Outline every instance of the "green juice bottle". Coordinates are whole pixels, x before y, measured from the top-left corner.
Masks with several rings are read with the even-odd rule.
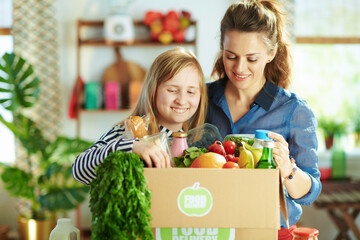
[[[339,180],[347,178],[346,177],[346,154],[341,144],[341,135],[337,133],[334,137],[334,144],[331,151],[331,155],[332,173],[331,178]]]
[[[276,167],[276,166],[274,162],[272,152],[274,145],[274,144],[273,140],[265,140],[262,142],[263,148],[263,152],[261,157],[259,161],[256,166],[256,168],[265,169],[275,169]]]

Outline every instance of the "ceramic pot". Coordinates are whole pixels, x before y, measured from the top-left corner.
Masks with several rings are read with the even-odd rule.
[[[356,132],[355,134],[354,132],[354,146],[358,148],[360,147],[360,133]]]
[[[46,220],[41,220],[29,219],[21,217],[18,217],[18,224],[19,240],[48,240],[51,232],[55,227],[56,225],[56,219]]]
[[[325,146],[327,150],[331,149],[333,145],[334,141],[334,136],[330,135],[332,136],[325,137]]]

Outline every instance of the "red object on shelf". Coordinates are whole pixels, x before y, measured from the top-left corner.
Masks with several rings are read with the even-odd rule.
[[[168,44],[171,42],[176,42],[180,43],[185,41],[185,33],[187,29],[191,24],[191,15],[188,11],[184,11],[179,12],[174,10],[171,10],[165,14],[155,11],[150,11],[146,12],[143,21],[145,25],[150,27],[150,33],[149,33],[151,41],[158,41],[164,44]]]
[[[329,180],[331,179],[331,175],[332,169],[331,167],[325,167],[323,168],[319,168],[320,174],[321,174],[320,179],[321,180]]]
[[[80,97],[84,91],[85,84],[81,77],[79,75],[78,77],[73,90],[72,93],[69,105],[68,111],[68,115],[70,119],[76,119],[78,116],[78,108],[77,104],[82,101],[81,97]]]
[[[105,108],[114,110],[115,109],[119,109],[120,105],[120,87],[118,82],[106,82],[105,85]]]

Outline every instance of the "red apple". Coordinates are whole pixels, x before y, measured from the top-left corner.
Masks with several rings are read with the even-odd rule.
[[[173,34],[174,40],[176,42],[180,43],[185,41],[185,30],[183,29],[184,30],[179,30]]]
[[[179,19],[175,18],[165,18],[163,21],[163,27],[165,31],[169,31],[169,32],[173,33],[177,32],[180,26],[180,22]]]
[[[159,12],[155,11],[147,11],[144,18],[144,24],[148,26],[149,26],[156,20],[158,20],[162,18],[163,16],[163,14]]]

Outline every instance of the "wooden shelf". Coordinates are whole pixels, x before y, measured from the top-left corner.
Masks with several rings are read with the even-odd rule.
[[[136,40],[133,42],[108,42],[103,39],[91,39],[87,40],[80,40],[79,44],[82,46],[99,46],[120,47],[149,47],[170,46],[177,46],[182,45],[187,46],[185,45],[193,46],[195,43],[195,41],[178,43],[174,42],[169,44],[162,44],[158,42],[145,41],[141,40]]]
[[[133,111],[133,109],[131,108],[127,109],[81,109],[80,112],[81,114],[85,113],[88,114],[92,114],[109,113],[128,113]]]
[[[103,38],[86,39],[82,39],[80,35],[80,29],[84,27],[100,28],[104,28],[104,20],[78,20],[78,46],[98,46],[121,47],[149,47],[172,46],[177,46],[181,45],[184,46],[196,46],[196,42],[195,40],[187,42],[174,42],[167,44],[163,44],[159,42],[156,42],[148,40],[141,40],[137,39],[132,42],[111,42],[107,41]],[[142,21],[134,21],[134,26],[138,27],[149,28]],[[197,23],[195,21],[191,21],[191,25],[196,27]]]
[[[360,44],[360,37],[297,37],[296,39],[296,43],[303,44]]]
[[[11,35],[11,28],[0,28],[0,35]]]

